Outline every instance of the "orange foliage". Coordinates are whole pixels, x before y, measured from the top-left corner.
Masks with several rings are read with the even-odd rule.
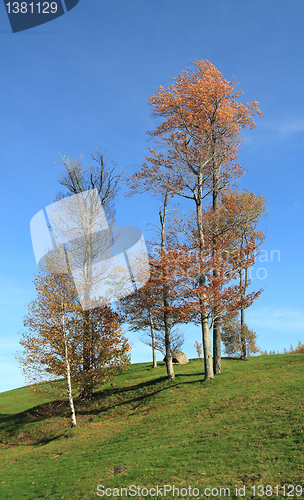
[[[226,81],[213,64],[206,60],[195,60],[193,64],[194,70],[189,68],[181,73],[167,89],[161,86],[154,95],[150,96],[149,101],[152,107],[152,114],[157,118],[161,118],[162,122],[152,131],[148,132],[151,136],[161,138],[168,148],[165,153],[149,148],[151,156],[147,157],[149,165],[145,164],[141,170],[133,175],[131,187],[135,189],[139,182],[150,189],[152,184],[158,186],[162,170],[169,169],[172,173],[172,192],[179,194],[186,189],[191,188],[192,180],[200,174],[205,188],[212,188],[214,168],[221,168],[219,188],[230,183],[231,179],[240,177],[242,170],[240,164],[234,162],[243,139],[240,136],[241,129],[248,126],[254,128],[253,118],[255,114],[262,115],[257,102],[242,104],[235,100],[244,93],[234,89],[236,80]]]
[[[34,281],[38,297],[28,305],[28,312],[24,319],[24,326],[28,329],[23,334],[20,343],[24,351],[18,355],[25,375],[33,381],[38,381],[66,376],[65,365],[65,356],[63,330],[63,316],[72,381],[77,390],[82,389],[89,376],[92,387],[106,380],[116,369],[124,366],[127,361],[127,354],[130,348],[126,338],[122,335],[121,318],[107,306],[98,307],[89,311],[83,311],[79,302],[73,280],[70,275],[45,273],[42,272],[35,276]],[[84,339],[90,342],[89,350],[90,354],[90,374],[84,372],[83,365],[83,357],[84,347],[89,347],[83,345]],[[85,328],[89,333],[89,337],[83,335]]]
[[[304,344],[303,344],[299,341],[298,345],[294,348],[293,348],[292,344],[290,347],[290,351],[288,351],[288,353],[295,354],[304,353]]]

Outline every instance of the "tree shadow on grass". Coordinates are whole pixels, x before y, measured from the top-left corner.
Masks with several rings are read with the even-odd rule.
[[[76,416],[89,416],[93,417],[100,414],[106,415],[109,412],[116,411],[125,405],[131,406],[133,412],[144,406],[151,401],[152,398],[163,392],[173,388],[178,388],[190,384],[196,384],[203,381],[197,380],[198,374],[176,374],[175,380],[171,381],[165,376],[155,378],[155,379],[124,387],[109,388],[94,392],[91,400],[87,401],[80,399],[74,399]],[[41,435],[41,426],[38,426],[36,432],[34,429],[35,424],[40,424],[48,419],[59,417],[70,419],[70,411],[67,399],[56,399],[56,400],[38,405],[21,412],[15,414],[5,413],[0,414],[0,442],[6,445],[12,445],[29,444],[21,441],[18,436],[28,434],[31,445],[44,445],[67,435],[67,429],[58,428],[50,434]],[[194,380],[182,380],[183,377],[192,378],[193,376]]]
[[[23,439],[26,433],[29,431],[31,444],[44,444],[58,438],[60,436],[52,436],[36,437],[32,436],[31,424],[36,424],[44,421],[50,418],[67,416],[68,406],[68,401],[62,399],[37,405],[24,411],[13,414],[3,413],[0,416],[0,440],[1,444],[14,445],[26,444]]]
[[[89,409],[78,409],[78,414],[86,414],[95,415],[107,412],[125,405],[134,405],[132,409],[136,409],[148,402],[156,395],[173,388],[179,388],[184,385],[202,383],[204,380],[197,380],[198,374],[175,374],[175,380],[170,380],[165,376],[159,377],[149,381],[136,384],[126,387],[110,388],[95,392],[91,401],[93,404],[99,401],[98,407],[93,407]],[[184,377],[195,378],[195,380],[189,381],[182,381]],[[144,395],[139,391],[147,391]]]

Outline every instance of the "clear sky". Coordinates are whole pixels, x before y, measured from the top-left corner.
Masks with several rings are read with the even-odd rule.
[[[80,0],[79,4],[67,14],[47,24],[19,33],[12,34],[3,3],[0,7],[1,122],[0,149],[1,173],[1,245],[0,392],[22,386],[25,382],[14,356],[18,348],[26,306],[36,296],[32,280],[37,269],[31,242],[29,223],[34,214],[52,202],[58,189],[61,169],[58,152],[73,157],[83,154],[85,163],[98,146],[115,160],[120,159],[121,168],[133,164],[132,170],[140,167],[148,150],[146,131],[154,127],[147,99],[159,85],[166,86],[196,59],[209,59],[229,81],[233,74],[239,83],[237,88],[244,91],[242,102],[259,101],[264,117],[256,119],[256,129],[244,131],[239,160],[248,170],[239,185],[266,197],[269,216],[263,223],[267,236],[263,245],[263,262],[258,261],[252,273],[254,278],[252,289],[265,287],[265,291],[246,313],[247,324],[258,333],[258,345],[263,349],[279,350],[304,340],[303,263],[303,239],[304,76],[304,5],[303,0],[217,0],[212,2],[208,0]],[[143,194],[127,200],[122,189],[118,197],[116,225],[134,225],[145,231],[146,224],[157,222],[158,205],[155,199]],[[129,335],[133,343],[132,362],[150,361],[150,349],[140,342],[137,335]],[[184,350],[189,357],[195,357],[194,340],[201,341],[200,329],[189,325],[184,328],[186,340]]]

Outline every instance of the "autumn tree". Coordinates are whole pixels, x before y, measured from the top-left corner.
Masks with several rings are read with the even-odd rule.
[[[257,334],[252,330],[245,324],[241,325],[238,313],[233,315],[227,316],[223,319],[222,326],[222,330],[221,334],[223,343],[225,348],[225,355],[232,357],[238,357],[241,359],[245,359],[243,355],[244,353],[244,345],[246,350],[246,355],[251,355],[259,353],[260,351],[259,347],[256,344]]]
[[[299,341],[298,340],[298,344],[294,349],[292,345],[290,345],[290,350],[288,350],[284,349],[284,354],[297,354],[304,353],[304,344]],[[265,353],[263,352],[265,354],[266,354],[266,350]]]
[[[154,323],[153,329],[163,333],[166,352],[165,356],[168,378],[173,380],[174,376],[174,372],[172,360],[171,329],[177,324],[185,320],[186,317],[183,311],[185,304],[181,293],[182,285],[179,274],[179,268],[181,263],[182,253],[175,243],[169,245],[167,235],[171,231],[169,213],[177,209],[170,206],[170,202],[175,193],[171,181],[171,172],[168,171],[159,176],[157,171],[149,179],[139,173],[136,174],[136,182],[134,182],[134,177],[127,179],[130,187],[129,196],[138,193],[152,192],[151,194],[160,198],[161,202],[159,213],[159,219],[160,225],[157,229],[158,233],[157,237],[150,241],[151,251],[149,256],[150,270],[150,279],[143,291],[146,298],[143,303],[143,308],[147,302],[153,305],[149,312],[150,324],[152,319]]]
[[[171,352],[177,351],[181,349],[185,341],[184,335],[178,327],[173,327],[170,332],[170,342]],[[161,353],[165,356],[166,352],[165,337],[163,331],[154,331],[154,341],[155,349]],[[151,336],[147,332],[146,335],[142,338],[142,342],[151,347],[153,346],[153,340]]]
[[[202,342],[201,344],[197,341],[195,341],[194,348],[195,346],[199,359],[201,359],[202,349],[202,344],[203,346]]]
[[[141,340],[152,348],[152,355],[153,367],[157,369],[156,352],[157,350],[165,355],[166,351],[163,296],[163,281],[160,275],[159,268],[157,269],[151,264],[157,262],[150,256],[150,277],[146,285],[133,293],[119,300],[117,307],[120,314],[124,321],[128,323],[130,331],[139,332],[143,333]],[[170,329],[170,350],[172,351],[181,347],[184,341],[183,336],[175,327],[179,320],[176,309],[170,309],[168,316],[168,320]],[[171,304],[174,300],[174,287],[170,285],[170,290],[167,294]]]
[[[24,319],[24,325],[27,329],[23,334],[20,343],[24,351],[18,355],[24,372],[32,381],[47,380],[62,377],[66,378],[73,427],[76,423],[72,387],[75,393],[82,392],[84,388],[89,388],[91,393],[93,388],[108,379],[118,370],[123,369],[128,363],[128,353],[131,348],[122,333],[121,318],[107,306],[93,308],[85,314],[79,302],[73,279],[70,274],[62,273],[61,274],[44,271],[39,273],[34,280],[37,296],[28,306],[28,312]],[[84,364],[82,343],[84,328],[89,332],[91,349],[90,372]],[[53,256],[51,264],[55,265]]]
[[[111,379],[115,373],[125,370],[129,364],[131,347],[127,339],[123,334],[122,319],[117,312],[113,311],[110,306],[100,306],[90,309],[85,315],[83,310],[76,326],[78,333],[78,338],[75,338],[74,352],[77,357],[76,371],[73,378],[77,381],[77,386],[81,391],[81,397],[83,397],[84,388],[91,396],[95,387]],[[84,330],[88,331],[90,336],[90,369],[87,368],[87,363],[84,367],[82,342]]]
[[[235,259],[239,262],[238,273],[239,277],[240,319],[241,359],[245,360],[247,353],[247,339],[249,330],[245,323],[245,310],[248,305],[247,299],[248,288],[250,284],[248,269],[253,266],[259,253],[259,249],[265,238],[265,233],[258,228],[261,217],[266,216],[265,198],[260,195],[256,195],[248,190],[241,191],[239,190],[235,191],[229,190],[221,195],[221,205],[224,209],[223,221],[225,221],[224,226],[233,227],[233,237],[230,241],[225,250],[226,258]],[[255,293],[254,300],[261,294],[261,289]]]
[[[236,81],[226,81],[218,70],[207,60],[194,61],[195,70],[188,69],[180,74],[166,90],[162,86],[149,99],[154,117],[160,119],[160,123],[149,134],[160,141],[164,147],[160,150],[150,148],[150,155],[140,171],[133,175],[133,186],[139,181],[146,180],[147,186],[151,185],[151,180],[156,187],[167,172],[171,172],[171,192],[191,200],[195,203],[199,246],[199,265],[200,283],[202,290],[207,278],[204,273],[205,245],[203,229],[201,224],[204,200],[211,196],[213,210],[218,211],[219,192],[233,183],[243,173],[240,164],[235,162],[242,140],[240,136],[241,129],[247,126],[254,128],[253,117],[255,113],[261,114],[257,107],[257,102],[242,104],[236,101],[243,93],[234,89]],[[205,379],[209,379],[221,372],[220,341],[220,326],[218,322],[214,328],[214,363],[212,363],[211,345],[205,294],[203,290],[200,297],[201,319],[205,365]],[[215,267],[214,272],[215,278],[218,271]],[[215,310],[214,317],[219,317]]]
[[[175,379],[171,352],[170,333],[171,329],[170,320],[170,305],[169,301],[170,289],[170,282],[168,270],[170,258],[167,251],[166,238],[166,225],[169,208],[170,199],[172,198],[172,193],[170,180],[171,176],[170,171],[167,176],[163,176],[160,182],[155,183],[153,178],[150,183],[142,182],[139,180],[135,185],[132,178],[127,179],[130,189],[127,195],[129,196],[146,191],[146,187],[161,199],[161,205],[159,211],[159,219],[160,223],[159,238],[156,244],[158,248],[154,254],[154,257],[150,256],[150,266],[153,270],[151,274],[154,279],[152,286],[157,286],[157,289],[160,294],[162,304],[158,310],[161,310],[165,339],[166,353],[165,357],[168,379]],[[146,290],[149,290],[149,281],[146,285]],[[152,316],[150,316],[150,325],[151,321]]]
[[[149,279],[144,286],[132,294],[131,294],[119,300],[118,309],[123,318],[129,325],[130,331],[143,332],[146,334],[141,340],[152,348],[153,367],[157,368],[156,357],[156,350],[158,350],[166,355],[165,351],[169,344],[170,352],[179,348],[184,342],[183,336],[178,330],[177,325],[183,320],[181,316],[180,284],[176,280],[178,265],[178,254],[177,250],[167,249],[163,252],[160,248],[154,248],[149,255],[150,275]],[[169,367],[168,372],[168,378],[171,372]],[[168,343],[168,332],[170,335]],[[157,247],[158,242],[154,242]]]
[[[56,201],[64,200],[72,195],[83,195],[85,210],[74,210],[74,214],[78,219],[77,223],[79,227],[78,232],[81,236],[70,242],[70,256],[74,269],[74,280],[77,275],[77,283],[85,284],[85,288],[82,293],[84,302],[89,304],[93,289],[105,279],[104,272],[97,276],[93,269],[93,261],[98,258],[105,260],[113,256],[113,246],[111,230],[115,219],[115,212],[114,201],[124,171],[117,172],[117,162],[110,162],[98,149],[95,154],[91,155],[92,163],[86,166],[82,163],[82,158],[70,159],[60,155],[64,168],[59,182],[66,190],[57,192]],[[84,372],[91,373],[93,368],[91,364],[92,356],[92,337],[90,331],[90,325],[95,316],[89,313],[89,306],[83,311],[83,338],[81,343],[83,351],[83,366]],[[92,394],[90,384],[83,388],[82,398],[90,398]],[[98,196],[87,196],[86,193],[93,190]],[[92,227],[100,229],[93,232]],[[95,208],[101,204],[102,209]]]
[[[23,335],[20,343],[24,351],[18,355],[24,373],[31,381],[35,382],[54,377],[62,377],[66,379],[68,396],[71,413],[71,426],[76,427],[76,421],[72,389],[71,374],[72,355],[71,340],[74,329],[75,321],[81,309],[77,299],[74,283],[70,276],[63,274],[53,274],[41,273],[35,277],[34,282],[37,294],[37,298],[29,304],[27,314],[24,318],[24,326],[27,330]],[[62,251],[58,259],[65,260],[64,256]]]
[[[159,329],[159,322],[154,312],[155,306],[158,302],[160,306],[160,297],[156,287],[152,285],[153,280],[150,273],[150,278],[146,285],[133,293],[126,296],[120,300],[117,306],[120,314],[124,321],[130,324],[129,330],[137,332],[149,330],[149,335],[151,339],[152,355],[153,367],[157,369],[156,354],[156,347],[155,332],[158,327]]]
[[[198,233],[194,215],[190,209],[189,213],[175,214],[172,224],[174,231],[169,236],[179,247],[179,278],[183,285],[180,291],[184,301],[183,316],[184,321],[199,324],[201,320],[201,295],[204,294],[205,300],[205,312],[208,319],[208,327],[210,331],[214,326],[216,319],[222,320],[227,314],[250,306],[262,291],[253,292],[243,295],[243,285],[238,280],[240,269],[254,262],[254,258],[251,254],[255,248],[250,241],[245,244],[242,252],[234,252],[232,259],[229,252],[236,240],[235,230],[245,223],[247,215],[235,202],[233,205],[231,197],[231,203],[220,203],[219,210],[215,212],[212,206],[205,207],[200,222],[204,236],[204,262],[199,266],[200,257]],[[203,272],[206,279],[202,286],[200,272]],[[183,244],[179,243],[178,235],[183,234]],[[215,275],[214,269],[219,270]]]

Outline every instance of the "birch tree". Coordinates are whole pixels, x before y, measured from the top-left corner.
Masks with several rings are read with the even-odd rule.
[[[47,271],[41,271],[34,279],[37,296],[28,306],[28,312],[24,319],[24,330],[20,343],[23,349],[18,355],[24,374],[33,382],[52,380],[62,377],[66,379],[72,426],[76,425],[73,395],[82,393],[84,388],[89,388],[91,394],[94,387],[110,379],[116,372],[124,369],[129,364],[128,355],[131,347],[123,334],[121,317],[107,306],[94,308],[85,314],[78,299],[77,291],[71,274],[50,273],[50,265]],[[90,370],[84,365],[82,343],[84,330],[90,334]],[[57,257],[52,256],[51,265],[58,269],[58,254],[65,258],[64,252],[56,251]]]
[[[104,213],[107,230],[94,234],[90,229],[95,223],[96,227],[99,223],[97,215],[99,211],[94,209],[94,201],[91,197],[85,214],[81,214],[79,222],[81,226],[86,226],[83,233],[81,246],[77,240],[70,254],[76,267],[81,282],[85,284],[84,301],[88,303],[93,287],[106,280],[105,276],[95,276],[92,270],[94,257],[105,259],[113,256],[111,231],[115,218],[115,212],[114,201],[120,186],[123,171],[117,172],[117,162],[110,162],[98,149],[95,154],[91,154],[91,163],[85,166],[81,159],[75,158],[71,160],[67,157],[60,155],[64,168],[59,183],[66,189],[58,192],[56,196],[56,202],[75,194],[84,193],[89,190],[96,189]],[[92,370],[92,346],[91,341],[89,311],[85,310],[83,314],[85,327],[83,331],[82,345],[83,353],[83,370],[89,374]],[[85,400],[91,397],[92,392],[89,384],[83,388],[82,396]],[[85,218],[86,224],[80,219]]]
[[[72,388],[71,371],[73,364],[73,355],[72,338],[75,331],[75,322],[81,311],[81,307],[77,301],[75,287],[71,276],[64,274],[40,273],[35,276],[34,282],[37,294],[37,298],[28,305],[28,312],[24,319],[24,326],[27,330],[23,335],[20,343],[24,351],[18,355],[24,374],[33,382],[37,382],[47,379],[62,377],[66,379],[68,397],[71,414],[71,426],[76,428],[76,420]],[[62,251],[57,257],[56,261],[66,259]]]

